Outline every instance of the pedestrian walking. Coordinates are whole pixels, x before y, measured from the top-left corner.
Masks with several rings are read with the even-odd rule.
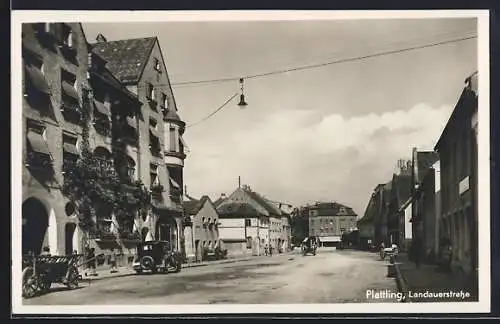
[[[111,273],[115,273],[118,272],[117,265],[117,255],[115,250],[114,247],[111,251],[110,258],[110,271]]]
[[[89,250],[88,257],[87,259],[89,263],[90,273],[91,276],[97,276],[96,269],[96,263],[95,248],[90,248]]]

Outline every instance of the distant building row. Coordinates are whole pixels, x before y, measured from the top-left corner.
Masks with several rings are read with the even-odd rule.
[[[185,227],[185,243],[187,257],[196,260],[202,260],[204,251],[220,247],[227,250],[229,255],[233,256],[242,255],[264,255],[266,250],[272,249],[273,254],[289,251],[291,242],[290,214],[284,208],[284,204],[274,202],[253,191],[247,186],[240,186],[229,197],[223,196],[213,203],[207,195],[198,200],[186,195],[187,199],[184,203],[185,213],[190,216],[192,225]]]
[[[453,256],[453,264],[467,272],[477,271],[478,239],[477,173],[478,167],[477,134],[478,128],[477,111],[478,99],[477,72],[466,79],[466,85],[433,151],[420,151],[413,149],[411,161],[399,174],[395,174],[391,182],[378,185],[371,196],[363,218],[358,223],[361,239],[367,245],[369,241],[378,246],[381,242],[398,244],[402,250],[408,250],[413,242],[429,263],[438,261],[445,241],[451,241]]]

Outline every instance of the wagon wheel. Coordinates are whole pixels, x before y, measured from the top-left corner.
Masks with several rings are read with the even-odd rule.
[[[52,282],[49,280],[45,278],[40,278],[39,282],[39,286],[38,288],[41,294],[42,293],[48,293],[50,289]]]
[[[70,289],[74,289],[78,287],[78,280],[79,276],[77,268],[73,266],[72,266],[68,269],[67,278],[67,284],[66,284]]]
[[[31,266],[24,268],[22,275],[22,293],[23,297],[27,298],[31,298],[35,296],[39,288],[38,278],[34,275],[34,271],[32,267]]]

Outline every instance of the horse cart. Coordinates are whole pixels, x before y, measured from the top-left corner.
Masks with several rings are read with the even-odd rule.
[[[65,285],[70,289],[74,289],[78,287],[80,276],[78,270],[79,265],[77,263],[84,255],[74,255],[64,256],[29,256],[23,257],[22,288],[22,294],[24,298],[31,298],[37,295],[47,293],[53,283],[61,283]]]

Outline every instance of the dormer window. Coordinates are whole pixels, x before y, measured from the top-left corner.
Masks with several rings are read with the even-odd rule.
[[[73,32],[69,26],[68,25],[64,25],[63,29],[63,33],[62,38],[63,36],[62,43],[65,45],[71,48],[73,48]]]

